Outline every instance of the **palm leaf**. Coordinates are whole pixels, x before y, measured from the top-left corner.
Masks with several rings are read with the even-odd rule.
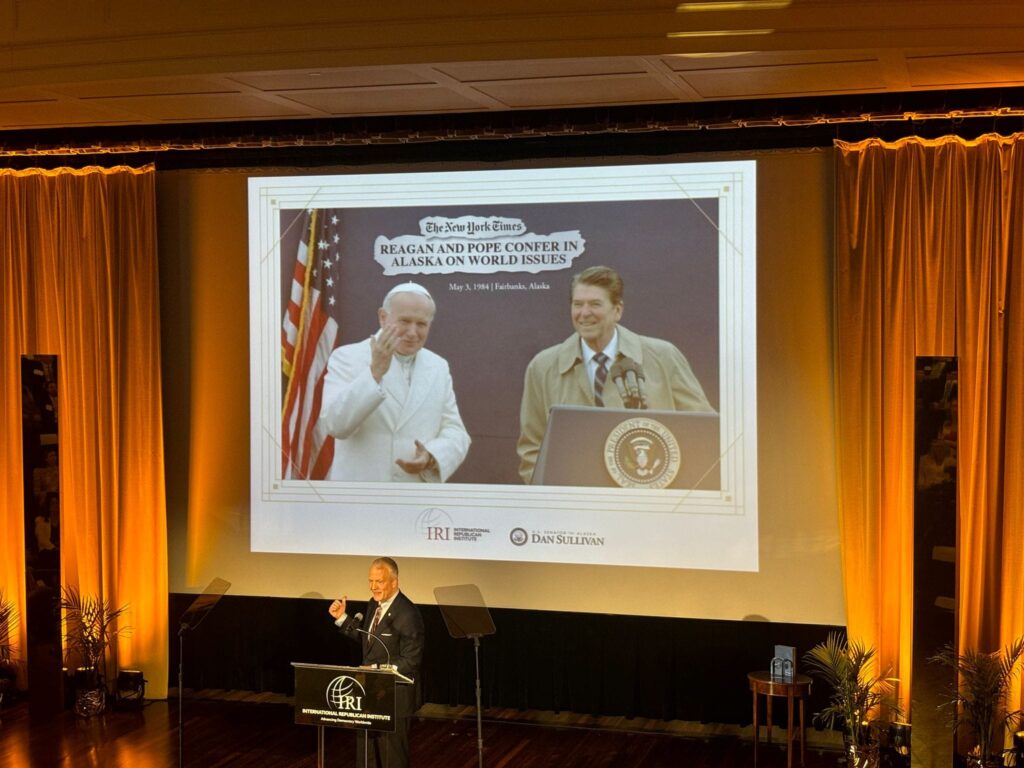
[[[895,715],[899,715],[899,709],[892,697],[896,680],[888,675],[877,675],[872,672],[877,650],[857,640],[844,640],[840,634],[834,632],[804,655],[804,660],[812,673],[822,678],[832,689],[828,705],[815,716],[828,727],[833,728],[840,722],[852,744],[862,744],[867,737],[865,726],[878,708],[885,706]]]
[[[12,660],[17,647],[12,638],[16,637],[19,618],[17,609],[13,602],[5,597],[4,592],[0,588],[0,663],[9,664]]]
[[[949,698],[945,705],[950,708],[950,721],[954,732],[965,728],[973,733],[980,754],[984,757],[997,755],[1001,750],[1002,745],[1000,736],[1021,721],[1021,711],[1008,709],[1007,699],[1011,682],[1020,669],[1020,662],[1024,654],[1024,636],[1013,641],[1002,650],[985,653],[969,647],[959,654],[953,646],[948,645],[929,659],[955,671],[958,680],[951,686]]]
[[[130,627],[118,627],[118,620],[128,609],[127,604],[114,609],[108,601],[92,595],[82,595],[75,587],[64,587],[59,607],[65,612],[67,647],[68,654],[76,653],[85,666],[94,668],[103,676],[104,657],[106,649],[115,638],[130,631]]]

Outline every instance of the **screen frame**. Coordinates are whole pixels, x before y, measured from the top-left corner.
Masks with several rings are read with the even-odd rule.
[[[365,554],[373,551],[384,535],[393,554],[406,556],[756,571],[758,567],[756,347],[756,164],[755,160],[508,170],[257,177],[249,178],[250,258],[251,468],[251,547],[253,551],[328,554]],[[718,204],[721,490],[713,491],[465,484],[345,483],[281,479],[280,465],[280,333],[281,259],[280,211],[303,208],[393,207],[474,203],[486,189],[489,202],[521,203],[667,199],[692,202],[714,197]],[[429,538],[431,528],[463,533],[456,538]],[[515,543],[512,531],[527,531],[528,546]]]

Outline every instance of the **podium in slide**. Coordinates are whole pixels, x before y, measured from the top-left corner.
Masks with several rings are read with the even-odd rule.
[[[414,681],[393,669],[339,666],[293,662],[295,689],[294,717],[297,724],[318,726],[318,768],[324,765],[324,727],[345,728],[360,731],[393,732],[396,727],[396,685],[411,685]],[[364,749],[368,748],[369,739],[364,741]]]
[[[552,407],[531,484],[639,488],[663,488],[697,490],[721,490],[720,457],[721,453],[720,416],[716,413],[621,409],[571,405],[557,405]]]

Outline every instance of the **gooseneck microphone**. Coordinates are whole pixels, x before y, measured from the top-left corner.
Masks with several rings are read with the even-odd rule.
[[[622,355],[616,360],[611,367],[608,375],[616,386],[625,408],[630,409],[647,409],[648,405],[646,396],[643,390],[645,376],[641,365],[630,357]]]
[[[392,669],[394,668],[391,662],[390,652],[386,644],[376,635],[356,625],[355,630],[360,633],[363,634],[379,643],[385,650],[387,661],[385,667]],[[357,613],[352,616],[354,622],[358,625],[363,621],[364,617],[363,613]]]

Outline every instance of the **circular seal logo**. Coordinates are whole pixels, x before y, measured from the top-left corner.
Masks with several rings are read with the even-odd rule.
[[[510,535],[510,542],[516,546],[522,546],[526,544],[528,540],[528,533],[522,528],[517,527],[511,530]]]
[[[612,478],[621,488],[666,488],[675,478],[681,465],[681,456],[678,442],[670,430],[658,421],[645,417],[637,417],[623,421],[613,429],[606,440],[604,451],[605,465]]]
[[[326,700],[329,707],[338,710],[354,709],[353,704],[358,702],[366,696],[365,691],[361,684],[355,679],[345,675],[332,679],[326,688]]]
[[[421,535],[428,536],[430,531],[439,527],[451,527],[453,524],[453,520],[450,514],[444,510],[439,508],[426,508],[419,513],[415,521],[416,531]]]

